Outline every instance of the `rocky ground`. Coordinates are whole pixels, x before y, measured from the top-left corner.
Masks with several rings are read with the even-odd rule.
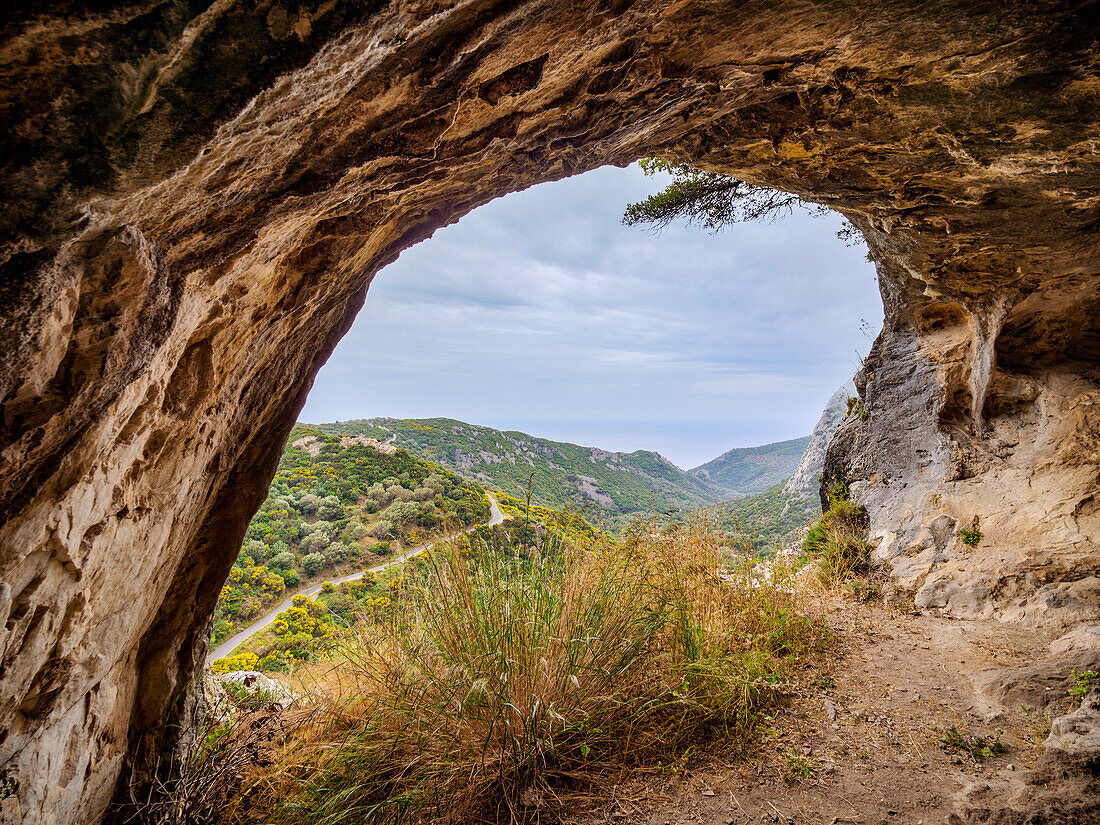
[[[648,825],[737,825],[754,823],[931,825],[935,823],[1100,823],[1100,788],[1095,765],[1043,747],[1053,719],[1081,703],[1069,696],[1069,666],[1062,673],[1055,665],[1031,679],[1019,679],[1019,665],[1040,660],[1052,640],[1031,631],[993,621],[965,621],[912,613],[902,606],[862,605],[831,597],[822,607],[837,636],[839,657],[812,680],[813,689],[775,717],[759,752],[750,759],[727,761],[712,755],[698,760],[700,765],[649,774],[615,789],[596,815],[586,814],[577,821]],[[953,727],[965,737],[995,736],[1004,747],[1003,754],[979,756],[945,746],[941,739]]]

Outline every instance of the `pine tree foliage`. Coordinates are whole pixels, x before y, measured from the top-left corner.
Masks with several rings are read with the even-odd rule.
[[[796,195],[755,185],[724,174],[699,170],[685,164],[658,158],[644,158],[638,162],[645,175],[668,173],[674,177],[670,184],[660,191],[639,202],[628,205],[621,220],[627,226],[650,224],[661,230],[678,219],[714,232],[736,223],[778,219],[790,215],[796,207],[805,208],[812,216],[823,217],[831,211],[826,207],[804,201]],[[837,234],[850,247],[863,239],[855,225],[846,220]]]

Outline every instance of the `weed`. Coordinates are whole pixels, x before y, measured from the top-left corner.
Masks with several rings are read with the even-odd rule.
[[[809,529],[803,541],[803,551],[818,561],[821,583],[832,586],[849,579],[864,565],[869,548],[864,538],[866,532],[867,518],[865,510],[850,500],[848,488],[842,484],[835,484],[829,490],[830,505],[820,520]]]
[[[15,777],[11,776],[4,770],[0,770],[0,800],[2,800],[15,795],[19,787],[19,782]]]
[[[1046,740],[1052,732],[1053,718],[1049,711],[1043,711],[1028,729],[1028,737],[1035,746],[1041,748]],[[1025,707],[1021,706],[1021,710],[1030,717],[1032,711]]]
[[[788,782],[797,779],[809,779],[815,777],[820,769],[820,762],[813,756],[788,750],[783,753],[787,765],[783,776]]]
[[[843,583],[843,588],[846,595],[863,604],[879,599],[881,596],[881,591],[879,587],[862,579],[851,579]]]
[[[985,535],[975,526],[970,528],[965,528],[959,531],[959,538],[963,543],[972,548],[976,547]]]
[[[1080,671],[1076,666],[1071,673],[1072,684],[1068,691],[1070,696],[1076,699],[1084,697],[1089,691],[1092,680],[1100,675],[1097,671],[1089,670]]]
[[[228,695],[234,706],[241,710],[254,711],[269,709],[278,705],[281,698],[266,690],[248,687],[238,682],[227,681],[221,683]]]
[[[1005,751],[1005,746],[1000,742],[999,734],[988,736],[968,736],[960,732],[956,726],[944,730],[940,740],[942,745],[947,749],[968,753],[975,759],[991,758]]]
[[[869,421],[870,414],[863,400],[858,397],[847,397],[846,402],[846,407],[845,418],[849,417],[853,415],[857,416],[862,422]]]

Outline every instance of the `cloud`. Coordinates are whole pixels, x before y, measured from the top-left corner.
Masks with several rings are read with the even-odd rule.
[[[616,449],[657,449],[682,466],[696,465],[730,448],[808,434],[829,394],[853,373],[871,342],[859,327],[863,318],[877,331],[883,315],[874,275],[863,248],[847,248],[835,236],[840,218],[814,219],[801,212],[771,224],[747,224],[713,235],[694,228],[671,227],[659,234],[619,224],[622,208],[662,185],[635,169],[608,168],[500,198],[409,250],[376,277],[361,315],[319,375],[302,419],[323,421],[380,415],[417,417],[439,415]]]

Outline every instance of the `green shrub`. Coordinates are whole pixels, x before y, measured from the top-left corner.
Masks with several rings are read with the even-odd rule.
[[[832,585],[849,580],[865,563],[869,548],[865,539],[867,520],[866,511],[850,500],[848,488],[843,484],[834,484],[829,491],[830,505],[819,521],[810,528],[803,542],[803,551],[818,562],[821,583]]]
[[[253,559],[256,564],[260,564],[269,557],[271,551],[265,542],[258,540],[247,540],[243,549],[243,553]]]
[[[325,566],[325,557],[320,553],[313,553],[305,556],[302,560],[302,567],[309,577],[316,576]]]
[[[1092,680],[1100,676],[1097,671],[1089,670],[1080,671],[1078,668],[1074,667],[1071,673],[1071,678],[1072,684],[1069,690],[1069,695],[1075,698],[1082,698],[1088,693]]]
[[[335,496],[327,496],[320,501],[317,510],[317,517],[325,521],[335,521],[344,517],[345,513],[344,508],[339,499]]]
[[[846,407],[845,418],[849,417],[853,415],[857,416],[861,421],[865,422],[869,420],[870,414],[863,400],[858,397],[848,397],[846,400]]]
[[[305,516],[312,516],[316,514],[321,500],[317,495],[308,493],[302,496],[297,501],[295,505],[298,510]]]
[[[959,531],[959,536],[961,541],[968,546],[972,548],[977,546],[985,535],[976,526],[971,528],[966,528]]]
[[[969,736],[959,731],[957,727],[953,726],[943,732],[940,740],[945,749],[968,753],[976,759],[985,758],[991,758],[1005,751],[1005,746],[1001,743],[998,735],[982,736]]]
[[[397,501],[388,508],[385,513],[387,519],[394,525],[402,525],[416,519],[419,514],[420,510],[418,505],[410,501]]]
[[[295,556],[289,552],[284,552],[272,557],[268,566],[272,569],[278,571],[291,570],[295,565]]]

